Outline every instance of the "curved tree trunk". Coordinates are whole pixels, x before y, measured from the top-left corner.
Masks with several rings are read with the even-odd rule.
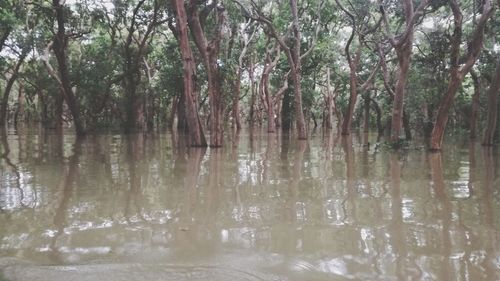
[[[82,119],[81,120],[79,105],[71,85],[67,59],[66,54],[66,50],[68,42],[64,24],[65,24],[64,6],[60,2],[60,0],[53,0],[53,8],[55,11],[58,29],[56,34],[55,34],[52,47],[57,60],[60,77],[60,82],[64,99],[71,113],[75,127],[76,134],[80,136],[84,135],[85,131]]]
[[[0,107],[0,127],[4,127],[7,123],[7,118],[8,100],[13,86],[19,74],[19,70],[27,54],[24,50],[20,57],[13,70],[13,72],[7,82],[1,102]]]
[[[214,37],[209,42],[204,33],[204,27],[200,18],[204,16],[198,10],[199,1],[191,0],[188,4],[188,9],[187,18],[193,39],[203,59],[203,63],[207,72],[208,82],[208,93],[210,109],[209,123],[210,135],[210,147],[221,147],[223,144],[223,124],[224,108],[221,85],[221,78],[217,61],[218,61],[220,48],[220,42],[222,38],[222,29],[225,21],[222,9],[218,5],[217,0],[205,8],[210,9],[215,9],[215,16],[216,24]]]

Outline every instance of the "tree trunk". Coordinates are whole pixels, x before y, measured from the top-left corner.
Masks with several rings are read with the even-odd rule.
[[[384,127],[381,120],[382,118],[382,112],[379,105],[378,104],[374,99],[370,98],[371,104],[376,113],[376,119],[378,134],[378,136],[382,136],[384,131]]]
[[[145,126],[144,105],[142,97],[137,93],[137,87],[141,81],[139,67],[135,61],[138,58],[133,58],[138,54],[133,54],[130,47],[126,47],[126,52],[125,75],[124,85],[126,102],[125,104],[126,112],[125,132],[130,133],[134,132],[138,130],[142,130]]]
[[[62,91],[61,91],[73,118],[73,122],[75,126],[76,135],[81,136],[85,134],[85,131],[82,119],[81,119],[79,107],[77,99],[74,94],[71,85],[66,54],[67,43],[67,37],[64,24],[65,22],[64,8],[60,1],[61,0],[53,0],[53,9],[55,10],[58,30],[54,37],[53,46],[54,53],[57,59],[60,76],[60,80]]]
[[[432,132],[431,131],[430,148],[433,150],[440,150],[444,136],[445,127],[447,123],[448,119],[448,113],[453,103],[454,97],[456,93],[461,85],[462,78],[460,77],[459,73],[456,72],[451,75],[449,83],[448,88],[440,104],[435,123]]]
[[[290,62],[292,78],[294,85],[294,106],[296,122],[298,138],[299,140],[303,140],[307,139],[307,133],[305,125],[305,121],[302,106],[301,79],[301,59],[300,54],[301,40],[301,36],[299,26],[299,21],[297,7],[297,0],[290,0],[290,5],[292,13],[293,21],[292,30],[293,28],[294,41],[294,45],[291,51],[291,55],[292,61],[289,60]]]
[[[24,85],[20,83],[19,84],[18,94],[17,105],[18,105],[15,112],[14,117],[14,123],[17,128],[17,126],[20,118],[23,122],[27,119],[25,119],[25,104],[26,98],[25,100]]]
[[[54,127],[58,135],[63,133],[63,116],[64,98],[63,89],[61,88],[59,89],[60,93],[55,95],[54,96],[54,108],[55,106],[53,119],[54,123]]]
[[[411,51],[413,40],[413,30],[407,42],[404,43],[400,50],[396,50],[398,58],[399,66],[398,77],[394,93],[391,127],[391,136],[390,141],[395,142],[400,139],[401,129],[403,128],[404,108],[404,100],[406,83],[408,75],[410,64]],[[413,8],[411,4],[411,9],[413,12]]]
[[[488,146],[493,145],[494,138],[496,126],[497,116],[498,96],[499,92],[500,76],[500,55],[497,59],[496,69],[489,88],[488,91],[488,102],[487,119],[487,123],[484,135],[483,145]]]
[[[194,146],[203,147],[207,145],[198,113],[198,93],[196,87],[196,76],[195,72],[196,68],[195,62],[189,42],[187,24],[187,17],[183,0],[171,0],[176,14],[176,18],[178,34],[178,40],[183,66],[184,101],[185,105],[186,118],[188,126],[189,138],[189,145]]]
[[[220,48],[220,42],[222,38],[222,29],[225,21],[222,8],[221,10],[216,1],[212,3],[214,10],[215,8],[216,28],[214,39],[207,41],[198,9],[198,1],[191,0],[188,5],[188,21],[191,32],[196,45],[202,57],[205,68],[207,72],[208,82],[208,91],[210,110],[210,121],[209,125],[210,131],[210,147],[221,147],[223,143],[223,125],[224,107],[221,89],[221,77],[219,71],[218,62],[217,64]]]
[[[10,78],[8,79],[6,87],[1,101],[0,108],[0,127],[3,128],[7,123],[7,113],[9,96],[13,86],[18,76],[19,72],[19,70],[27,54],[27,53],[23,52],[20,57],[14,68],[13,72]]]
[[[468,73],[470,73],[473,81],[474,87],[474,93],[472,97],[471,113],[470,118],[469,135],[470,139],[476,139],[477,134],[476,130],[477,126],[477,119],[479,107],[480,106],[479,101],[480,96],[481,92],[481,83],[480,79],[474,71],[475,70],[472,70]]]
[[[233,124],[232,126],[238,130],[236,131],[240,131],[242,127],[239,107],[239,103],[241,87],[241,70],[240,68],[237,72],[236,80],[234,86],[234,91],[232,105],[232,120]]]
[[[406,26],[405,35],[399,43],[393,45],[395,47],[399,65],[398,76],[394,92],[391,127],[391,141],[395,142],[399,140],[401,136],[401,129],[403,128],[405,88],[411,61],[414,33],[414,15],[413,0],[405,0],[403,7],[405,15]],[[408,133],[408,129],[404,131]]]
[[[353,66],[351,66],[350,75],[349,74],[350,88],[350,92],[349,101],[346,113],[344,115],[344,119],[342,125],[342,135],[349,135],[350,133],[354,110],[356,104],[357,98],[357,80],[356,71],[357,65]]]
[[[475,29],[472,34],[473,38],[468,45],[468,51],[463,60],[460,55],[460,48],[462,36],[462,22],[463,16],[456,0],[450,0],[449,3],[454,16],[454,31],[451,40],[451,68],[449,81],[447,90],[441,101],[436,120],[431,134],[430,145],[430,150],[441,150],[445,129],[449,115],[449,110],[453,103],[455,95],[460,87],[466,73],[470,71],[477,59],[483,46],[484,30],[487,20],[493,12],[493,8],[490,0],[485,0],[482,14]],[[462,60],[466,62],[461,66],[459,65]]]
[[[324,94],[325,102],[325,113],[323,119],[323,123],[325,128],[328,129],[332,129],[333,127],[332,123],[333,113],[333,97],[331,92],[330,75],[330,68],[327,68],[327,88],[325,96]]]
[[[369,131],[369,122],[370,118],[369,114],[370,108],[370,95],[369,97],[370,92],[368,92],[365,94],[364,101],[364,123],[363,125],[364,133],[368,133]]]
[[[404,109],[403,110],[403,127],[405,135],[405,139],[407,140],[411,140],[412,138],[411,128],[410,119],[409,113]]]
[[[274,68],[278,62],[280,53],[279,48],[279,44],[275,44],[277,45],[272,49],[266,49],[266,55],[264,64],[264,68],[262,73],[260,85],[260,96],[264,101],[263,103],[266,110],[268,126],[267,133],[274,133],[276,130],[274,118],[275,113],[273,99],[270,92],[269,87],[269,77],[271,72]],[[271,52],[276,51],[275,60],[271,59]]]

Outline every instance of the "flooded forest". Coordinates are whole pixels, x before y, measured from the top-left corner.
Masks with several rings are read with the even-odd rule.
[[[208,281],[437,280],[500,280],[500,117],[498,113],[500,76],[500,0],[43,0],[0,0],[0,281],[125,280]]]

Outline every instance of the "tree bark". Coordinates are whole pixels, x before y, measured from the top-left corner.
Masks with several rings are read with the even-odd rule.
[[[191,146],[203,147],[207,145],[198,113],[198,93],[196,87],[196,67],[192,51],[189,43],[187,23],[187,17],[183,0],[171,0],[173,6],[176,14],[176,19],[178,35],[178,40],[183,66],[183,81],[184,87],[183,91],[187,124],[188,124],[189,144]]]
[[[463,60],[464,64],[460,66],[460,48],[462,36],[462,21],[463,17],[459,5],[456,0],[450,0],[449,4],[453,13],[454,21],[454,31],[451,40],[451,63],[450,78],[446,92],[441,101],[434,126],[431,134],[430,145],[430,150],[441,150],[445,129],[449,115],[449,111],[453,103],[455,96],[458,91],[465,76],[471,69],[479,56],[483,45],[485,24],[494,10],[490,0],[485,0],[483,7],[483,12],[473,33],[473,37],[469,44],[468,51]]]
[[[76,133],[79,136],[85,135],[85,129],[81,118],[79,106],[77,99],[72,89],[66,54],[66,50],[68,42],[65,27],[65,20],[64,7],[60,2],[60,0],[53,0],[53,8],[55,12],[57,23],[57,31],[54,36],[53,45],[52,47],[58,64],[59,76],[63,97],[72,115]]]
[[[495,133],[497,117],[497,111],[499,90],[500,80],[500,55],[497,59],[497,61],[494,75],[492,79],[490,86],[488,90],[488,102],[487,119],[487,123],[484,135],[483,145],[488,146],[493,145]]]

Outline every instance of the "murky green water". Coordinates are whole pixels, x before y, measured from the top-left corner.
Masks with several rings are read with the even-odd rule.
[[[364,146],[361,138],[344,139],[319,133],[307,142],[300,142],[277,135],[243,133],[227,140],[226,148],[217,150],[185,149],[182,138],[168,134],[141,136],[103,135],[77,141],[73,135],[59,136],[28,131],[18,135],[11,133],[2,139],[2,158],[0,162],[0,269],[7,280],[346,280],[500,280],[500,187],[497,151],[476,145],[448,144],[442,154],[432,154],[416,149],[396,153],[376,145],[374,137],[369,136],[372,145]]]

